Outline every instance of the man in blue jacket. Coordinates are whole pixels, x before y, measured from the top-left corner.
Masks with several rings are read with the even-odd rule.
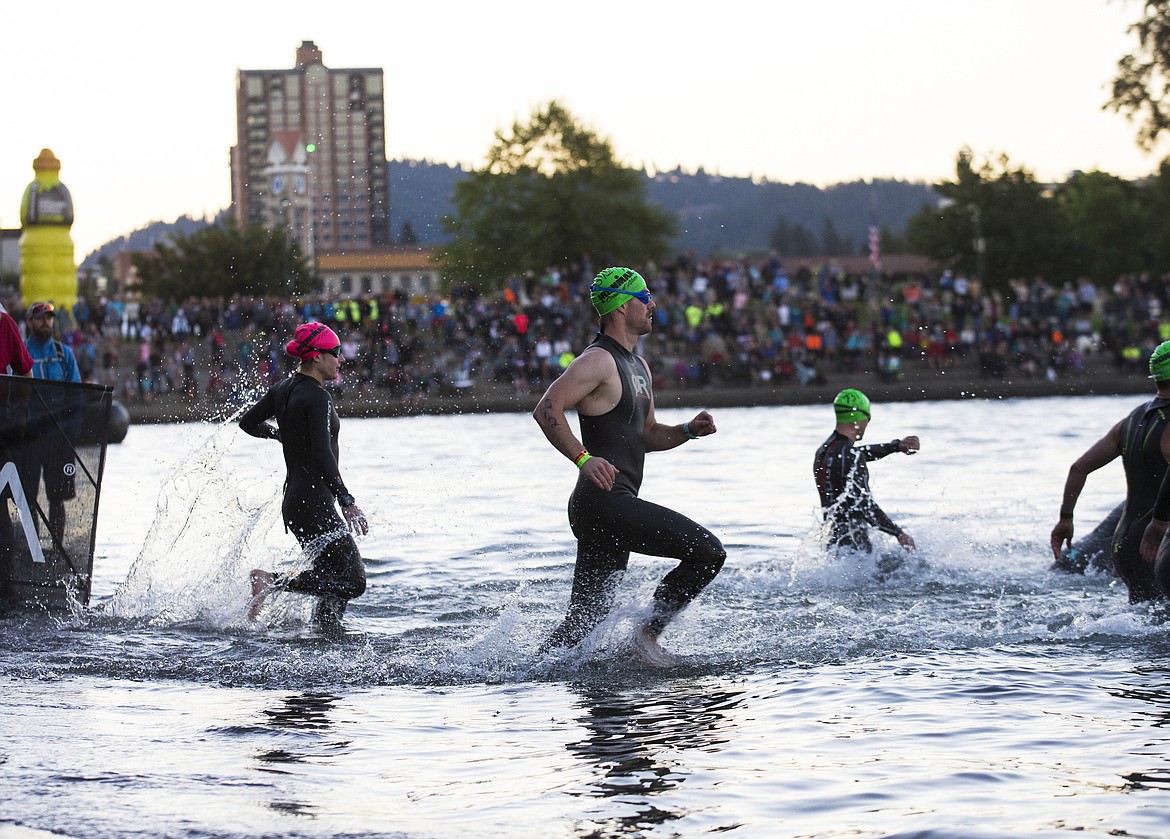
[[[72,449],[53,427],[42,434],[34,433],[23,448],[25,456],[21,472],[26,494],[30,501],[36,499],[42,474],[49,507],[49,528],[55,545],[63,544],[66,519],[65,502],[75,497],[73,470],[74,459]],[[55,309],[52,303],[36,302],[29,307],[26,314],[27,333],[26,346],[33,362],[32,375],[33,379],[80,383],[79,369],[72,349],[53,337]],[[77,423],[65,423],[63,427],[70,428]]]

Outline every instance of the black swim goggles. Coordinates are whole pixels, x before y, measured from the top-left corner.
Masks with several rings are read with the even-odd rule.
[[[602,287],[594,286],[589,290],[594,291],[608,291],[628,295],[637,299],[644,304],[649,304],[653,298],[652,294],[647,290],[632,291],[614,287]]]

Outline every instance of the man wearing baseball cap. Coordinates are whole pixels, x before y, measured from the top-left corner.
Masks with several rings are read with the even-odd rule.
[[[21,478],[26,493],[32,498],[36,497],[43,476],[49,508],[49,529],[57,545],[64,542],[66,519],[66,501],[75,498],[74,479],[71,468],[74,458],[65,441],[53,433],[39,435],[25,441],[21,458]],[[34,302],[26,312],[27,339],[26,346],[32,361],[32,378],[52,381],[80,383],[81,379],[75,357],[70,347],[53,337],[56,314],[54,304],[47,302]],[[73,416],[71,426],[78,422],[79,417]],[[64,417],[70,412],[63,412],[59,417]]]
[[[52,303],[44,302],[35,302],[26,311],[26,321],[28,333],[26,345],[33,363],[32,376],[39,379],[80,383],[81,379],[78,366],[73,352],[71,348],[53,337],[54,328],[56,321],[56,311]]]
[[[1117,423],[1071,465],[1064,487],[1058,522],[1052,530],[1050,540],[1054,558],[1059,559],[1062,549],[1071,546],[1074,533],[1074,509],[1088,475],[1121,456],[1124,467],[1127,491],[1124,511],[1113,536],[1113,562],[1116,572],[1126,583],[1131,604],[1161,597],[1154,575],[1154,560],[1166,531],[1168,514],[1153,512],[1167,475],[1167,464],[1170,460],[1170,341],[1165,341],[1154,350],[1149,359],[1149,371],[1156,388],[1154,398],[1139,406]]]

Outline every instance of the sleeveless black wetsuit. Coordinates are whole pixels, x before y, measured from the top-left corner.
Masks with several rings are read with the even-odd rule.
[[[868,463],[885,457],[899,450],[899,441],[873,445],[855,446],[848,437],[835,430],[818,449],[814,458],[813,471],[824,514],[829,524],[829,545],[869,552],[873,550],[868,533],[870,526],[894,536],[899,536],[903,531],[878,505],[873,498],[869,485]]]
[[[678,559],[680,563],[665,576],[654,593],[654,613],[648,627],[657,634],[716,577],[727,555],[719,539],[694,521],[670,509],[640,499],[637,495],[642,481],[645,452],[644,428],[652,403],[650,378],[643,361],[607,336],[599,335],[592,345],[610,353],[616,363],[622,386],[621,401],[609,412],[599,416],[580,416],[582,442],[593,455],[603,457],[619,470],[613,489],[606,492],[580,474],[568,506],[569,523],[579,543],[569,608],[565,620],[545,644],[544,648],[575,645],[597,626],[611,610],[616,587],[632,552]]]
[[[346,602],[361,595],[366,587],[365,569],[358,548],[336,508],[334,500],[348,494],[340,476],[338,465],[338,435],[340,423],[328,392],[315,378],[296,373],[275,385],[240,418],[239,427],[252,436],[278,439],[282,445],[287,472],[282,509],[284,523],[302,545],[316,551],[311,569],[292,577],[278,575],[275,585],[288,590],[322,597],[316,613],[317,619],[339,618],[345,609]],[[277,429],[266,421],[275,417]]]
[[[1130,603],[1156,599],[1160,593],[1154,578],[1154,565],[1140,558],[1140,544],[1167,472],[1167,463],[1161,451],[1161,438],[1170,417],[1170,399],[1155,398],[1133,410],[1123,422],[1121,433],[1121,454],[1125,472],[1127,489],[1125,505],[1113,537],[1113,560],[1116,572],[1128,586]]]

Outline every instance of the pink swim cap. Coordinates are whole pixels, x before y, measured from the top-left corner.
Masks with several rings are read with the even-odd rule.
[[[331,350],[340,345],[340,341],[337,335],[331,328],[319,322],[310,322],[299,325],[295,330],[293,339],[286,345],[286,353],[298,358],[310,359],[325,351]]]

